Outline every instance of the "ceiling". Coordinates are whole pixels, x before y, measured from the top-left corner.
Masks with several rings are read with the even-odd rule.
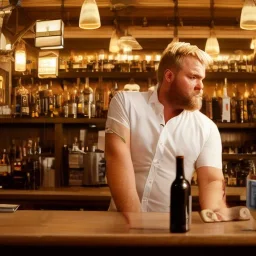
[[[75,45],[85,49],[104,48],[108,48],[109,41],[113,28],[115,18],[120,26],[128,29],[131,34],[137,39],[144,49],[163,49],[173,38],[174,24],[178,29],[178,34],[180,41],[183,40],[198,44],[199,48],[204,48],[205,41],[209,34],[209,30],[212,20],[214,23],[217,37],[219,40],[221,50],[249,50],[250,39],[254,36],[254,31],[248,31],[240,29],[239,24],[243,0],[214,0],[214,9],[211,9],[211,0],[157,0],[147,0],[143,1],[137,0],[96,0],[98,6],[101,19],[101,28],[93,30],[84,30],[79,28],[78,24],[81,7],[84,0],[15,0],[0,0],[0,7],[3,8],[11,3],[15,6],[9,15],[4,15],[3,29],[9,33],[14,38],[26,29],[26,33],[22,36],[28,43],[33,44],[34,36],[34,27],[29,28],[36,20],[59,19],[63,19],[65,26],[65,48],[71,48]]]

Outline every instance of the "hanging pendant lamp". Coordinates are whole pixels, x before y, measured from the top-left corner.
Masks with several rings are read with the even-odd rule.
[[[25,45],[23,41],[19,41],[21,42],[18,42],[15,48],[15,71],[23,72],[26,71],[26,49]]]
[[[241,11],[240,24],[240,28],[247,30],[255,30],[256,28],[256,4],[255,0],[245,0]]]
[[[117,30],[115,30],[117,29],[113,30],[110,41],[109,48],[109,52],[114,53],[118,53],[120,49],[119,44],[119,38],[117,34]]]
[[[214,31],[211,29],[210,33],[210,37],[207,39],[205,47],[205,52],[209,54],[212,57],[217,57],[219,55],[220,51],[220,49],[219,44]]]
[[[85,0],[82,6],[80,14],[79,23],[79,27],[83,29],[96,29],[100,27],[101,25],[100,17],[98,7],[95,0]]]

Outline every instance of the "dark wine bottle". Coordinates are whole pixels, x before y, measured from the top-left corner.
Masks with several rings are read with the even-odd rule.
[[[191,189],[190,183],[185,179],[184,172],[184,156],[176,156],[176,177],[171,186],[171,190],[170,215],[170,232],[175,233],[183,233],[189,231],[190,227],[191,219],[191,210],[192,206]]]

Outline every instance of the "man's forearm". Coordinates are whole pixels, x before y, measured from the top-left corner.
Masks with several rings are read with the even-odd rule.
[[[219,209],[227,207],[226,205],[226,201],[225,186],[224,180],[216,180],[200,185],[199,183],[199,196],[201,209],[210,209],[214,211],[218,210]]]
[[[114,159],[110,158],[107,162],[107,178],[109,187],[116,206],[118,211],[125,212],[141,212],[141,206],[139,198],[136,189],[135,183],[134,172],[132,164],[128,159],[120,158],[122,159],[114,158]]]

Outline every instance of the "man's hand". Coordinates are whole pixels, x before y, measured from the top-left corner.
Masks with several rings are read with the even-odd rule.
[[[230,221],[234,221],[249,220],[251,216],[249,209],[245,207],[241,206],[235,206],[237,207],[223,208],[213,211],[214,210],[207,209],[201,210],[200,215],[204,222],[213,222]]]

